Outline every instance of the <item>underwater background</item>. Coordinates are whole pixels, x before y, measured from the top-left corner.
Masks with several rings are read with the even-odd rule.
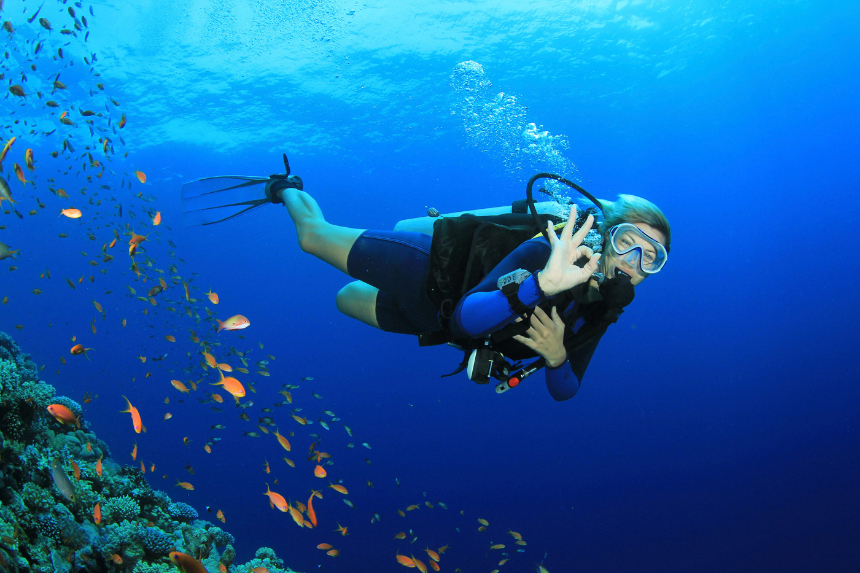
[[[860,305],[856,304],[860,120],[856,2],[485,1],[81,2],[5,0],[2,4],[4,92],[0,146],[16,137],[1,165],[16,205],[2,200],[0,242],[20,252],[0,264],[0,327],[34,358],[42,380],[83,405],[84,419],[121,464],[146,464],[146,480],[211,520],[220,509],[242,562],[265,545],[296,571],[398,571],[397,552],[429,562],[424,548],[450,547],[438,563],[442,571],[724,571],[848,571],[860,568],[860,393],[854,360]],[[461,376],[440,378],[458,365],[461,354],[446,347],[418,348],[414,337],[382,333],[337,313],[333,297],[349,279],[299,249],[293,225],[282,206],[267,206],[234,220],[206,227],[182,226],[181,183],[212,175],[267,175],[283,171],[282,152],[331,223],[385,230],[432,207],[443,213],[509,204],[523,197],[528,177],[544,169],[572,178],[601,199],[627,192],[649,198],[666,212],[675,239],[667,267],[638,288],[636,300],[603,338],[575,399],[557,404],[547,393],[540,373],[502,396]],[[250,373],[233,373],[250,388],[241,409],[217,386],[218,373],[201,365],[203,345],[236,370],[243,352]],[[263,497],[267,486],[305,504],[313,488],[324,492],[314,503],[319,527],[302,529]],[[240,313],[252,322],[246,330],[218,332],[209,312],[221,320]],[[324,479],[314,477],[309,447],[331,454]],[[135,434],[122,395],[138,408],[148,432]],[[128,255],[129,231],[148,236],[133,261]],[[291,453],[258,426],[290,436]],[[161,278],[168,284],[153,305],[145,295]],[[186,396],[170,386],[173,379],[199,385]],[[340,550],[335,559],[315,547],[323,542]],[[69,207],[83,211],[79,220],[58,215]],[[331,481],[349,488],[346,497],[325,486]],[[25,149],[33,149],[34,169],[25,167]],[[283,384],[297,385],[284,405]],[[88,357],[69,353],[80,342]]]

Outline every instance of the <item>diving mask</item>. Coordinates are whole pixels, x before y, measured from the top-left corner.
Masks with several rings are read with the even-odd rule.
[[[643,273],[652,274],[660,271],[666,263],[668,254],[664,246],[658,241],[650,237],[635,225],[630,223],[622,223],[609,229],[609,246],[613,256],[626,261],[632,266],[637,266]]]

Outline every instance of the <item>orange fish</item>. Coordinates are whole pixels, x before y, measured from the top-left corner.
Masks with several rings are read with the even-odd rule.
[[[153,218],[152,222],[154,226],[160,225],[161,221],[161,214],[158,210]]]
[[[275,492],[272,492],[267,483],[267,491],[262,495],[266,495],[269,497],[271,505],[273,506],[282,512],[289,512],[289,505],[283,496]]]
[[[436,561],[432,561],[432,559],[429,563],[431,568],[435,571],[440,571],[440,567]],[[498,570],[494,570],[497,572],[498,573]]]
[[[342,494],[347,495],[348,493],[347,489],[343,486],[338,484],[333,484],[330,482],[329,488],[333,489],[338,492]]]
[[[92,453],[92,447],[90,442],[88,441],[86,445],[86,448],[88,453]]]
[[[212,292],[210,287],[210,290],[206,295],[209,299],[212,304],[219,304],[219,298],[217,293]]]
[[[7,141],[2,150],[2,152],[0,152],[0,162],[2,162],[5,158],[9,150],[16,140],[18,138],[14,137],[13,137]]]
[[[216,514],[216,518],[219,520],[223,523],[227,522],[226,521],[225,517],[222,510],[219,509]]]
[[[223,398],[217,393],[212,393],[211,395],[213,400],[218,403],[223,403]]]
[[[194,490],[194,486],[191,483],[187,482],[180,482],[177,478],[177,482],[175,485],[182,488],[186,490]]]
[[[337,549],[331,549],[325,553],[330,556],[335,557],[337,557],[339,554],[339,550]]]
[[[288,510],[292,518],[296,524],[300,527],[304,527],[304,522],[301,511],[296,505],[292,506],[288,506]]]
[[[210,385],[222,386],[226,391],[232,394],[238,403],[238,398],[245,397],[245,390],[242,384],[237,379],[230,377],[224,377],[223,372],[218,370],[222,380],[218,383],[210,383]]]
[[[289,466],[294,468],[295,467],[295,463],[291,460],[285,457],[283,459]]]
[[[133,232],[132,230],[131,235],[132,235],[129,241],[129,245],[138,245],[142,242],[147,240],[148,235],[139,235]]]
[[[204,447],[204,449],[206,452],[211,454],[211,448],[209,444],[206,444]]]
[[[339,522],[338,524],[338,528],[333,531],[340,532],[342,536],[344,536],[348,535],[347,531],[349,527],[340,526]]]
[[[131,457],[134,459],[132,460],[136,460],[137,452],[137,445],[135,440],[133,450],[131,454]]]
[[[118,126],[121,130],[126,124],[127,120],[125,114],[123,114],[122,113],[121,118],[118,124]]]
[[[229,331],[247,328],[250,324],[249,320],[245,317],[241,315],[235,315],[222,322],[216,318],[218,324],[218,328],[216,332],[220,332],[222,330],[227,330]]]
[[[217,368],[225,372],[231,372],[234,370],[233,369],[229,364],[225,363],[219,363],[215,366],[217,366]]]
[[[397,554],[396,557],[397,562],[407,567],[413,568],[416,566],[412,559],[403,555]]]
[[[411,556],[413,562],[416,568],[422,573],[427,573],[427,569],[423,562],[413,556]]]
[[[13,169],[18,179],[24,184],[25,184],[31,181],[25,179],[24,173],[21,167],[18,163],[13,163]]]
[[[145,474],[146,473],[146,469],[144,464],[143,461],[140,462],[141,472]]]
[[[164,339],[170,342],[174,342],[177,340],[171,335],[166,335]]]
[[[291,446],[287,438],[280,434],[278,429],[276,426],[276,430],[275,435],[278,441],[283,448],[287,451],[291,451]]]
[[[122,557],[118,554],[113,554],[110,560],[116,564],[122,564],[123,562]]]
[[[98,312],[103,312],[103,308],[102,307],[96,300],[92,301],[94,306]]]
[[[172,418],[172,414],[168,412],[167,414],[166,412],[163,418],[163,421],[166,421]]]
[[[189,393],[190,392],[188,388],[180,381],[176,380],[171,380],[171,384],[172,384],[174,388],[181,392],[185,393]]]
[[[141,183],[146,183],[147,178],[145,174],[142,172],[138,170],[137,170],[133,172],[133,173]]]
[[[315,528],[318,525],[317,518],[312,506],[312,502],[315,495],[319,494],[319,492],[312,490],[307,506],[307,511],[310,521]]]
[[[439,557],[438,553],[432,550],[428,548],[425,549],[425,551],[432,560],[436,562],[440,561],[440,557]]]
[[[217,366],[217,362],[215,358],[212,354],[209,353],[204,351],[202,354],[207,364],[212,368],[216,368]]]
[[[145,432],[146,430],[142,423],[141,417],[137,409],[130,402],[125,396],[121,396],[126,400],[127,404],[127,409],[119,412],[124,413],[130,413],[132,418],[133,426],[136,433]]]
[[[325,470],[322,466],[318,465],[316,465],[314,469],[314,475],[319,478],[324,478],[327,474]]]
[[[25,164],[28,169],[32,172],[34,170],[33,155],[33,150],[29,148],[25,152]]]
[[[267,460],[265,460],[265,472],[268,473],[266,474],[271,473],[271,471]]]
[[[399,532],[399,533],[395,535],[394,539],[402,540],[406,538],[406,533],[404,532]]]
[[[303,417],[293,414],[292,416],[296,421],[302,425],[307,425],[307,419]]]
[[[76,481],[80,481],[81,473],[80,469],[77,463],[73,460],[71,460],[70,463],[72,467],[74,476],[76,480]]]
[[[88,350],[92,350],[94,348],[84,348],[82,344],[76,344],[70,350],[71,355],[78,355],[82,354],[89,360],[87,353]]]
[[[82,213],[79,209],[73,208],[69,208],[67,209],[62,209],[60,214],[69,218],[76,219],[81,217]]]
[[[102,457],[99,457],[96,464],[96,471],[97,475],[101,476],[103,471],[102,468]]]
[[[172,563],[177,566],[177,568],[185,573],[208,573],[208,570],[203,566],[201,562],[195,559],[190,555],[176,551],[169,552],[169,557]]]
[[[63,424],[74,424],[80,430],[80,422],[71,410],[67,407],[61,404],[52,404],[47,407],[47,411],[56,419]]]
[[[94,509],[93,516],[94,523],[98,525],[101,521],[101,517],[100,502],[96,502]]]
[[[326,543],[320,543],[317,547],[318,549],[323,550],[328,550],[332,548],[332,547],[330,544]]]

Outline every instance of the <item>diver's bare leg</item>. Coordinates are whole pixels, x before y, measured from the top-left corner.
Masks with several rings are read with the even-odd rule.
[[[317,202],[308,194],[293,188],[289,188],[278,191],[296,227],[300,247],[303,251],[313,255],[348,275],[347,262],[349,253],[354,243],[365,230],[338,226],[326,222]]]
[[[372,286],[360,281],[353,281],[341,289],[338,293],[336,299],[337,308],[344,314],[376,328],[380,328],[376,315],[376,301],[379,290]]]

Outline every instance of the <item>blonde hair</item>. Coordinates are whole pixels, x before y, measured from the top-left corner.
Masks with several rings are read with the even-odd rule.
[[[641,197],[624,194],[620,194],[617,201],[612,201],[601,199],[600,202],[603,208],[604,218],[599,227],[600,232],[604,234],[613,226],[623,223],[642,223],[652,226],[663,234],[665,238],[664,246],[668,254],[670,250],[671,229],[667,219],[661,210],[651,202]]]

